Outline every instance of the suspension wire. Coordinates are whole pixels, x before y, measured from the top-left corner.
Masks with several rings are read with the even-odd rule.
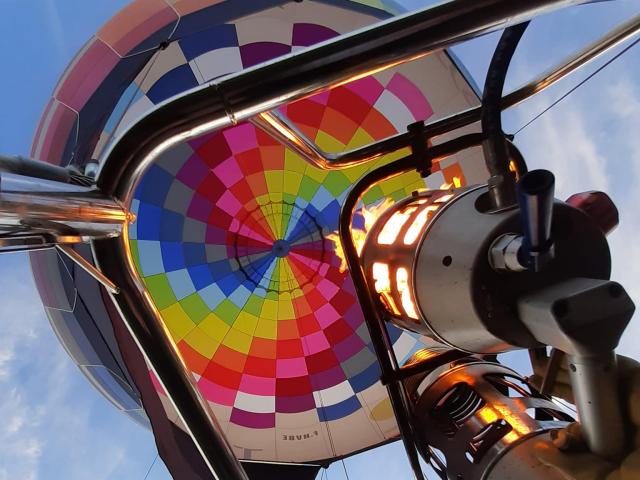
[[[513,135],[514,136],[518,135],[523,130],[530,125],[555,106],[599,73],[633,47],[640,42],[640,38],[638,38],[604,63],[604,64],[599,67],[591,73],[576,85],[552,103],[529,121],[517,130]]]
[[[142,75],[137,85],[140,88],[143,84],[159,58],[161,50],[154,47],[156,51],[149,60],[140,70],[130,84],[134,84],[136,79]],[[126,114],[136,98],[136,92],[133,92],[128,100],[126,105],[122,111],[122,116],[118,119],[105,143],[105,147],[112,141]],[[138,52],[142,54],[146,52]]]
[[[341,459],[341,461],[344,471],[345,475],[347,480],[350,480],[349,477],[346,467],[344,459]]]
[[[153,468],[159,456],[159,454],[157,451],[156,454],[144,477],[143,480],[147,480],[147,479]]]

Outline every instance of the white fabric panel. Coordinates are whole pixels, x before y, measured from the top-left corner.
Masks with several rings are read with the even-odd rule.
[[[245,411],[257,413],[271,413],[275,412],[275,396],[267,396],[255,395],[238,391],[236,397],[234,406]]]
[[[366,413],[361,409],[349,415],[338,420],[328,422],[333,447],[337,456],[349,454],[353,451],[353,446],[357,445],[362,448],[379,443],[382,439],[378,430],[369,420]]]
[[[145,96],[142,96],[127,109],[126,112],[120,121],[109,143],[110,144],[115,140],[117,140],[120,136],[123,133],[140,118],[156,107],[151,100]]]
[[[349,382],[345,380],[339,384],[332,387],[314,392],[314,397],[317,407],[325,407],[337,404],[353,396],[354,392]]]
[[[238,47],[226,47],[206,53],[197,57],[190,62],[200,73],[200,77],[206,82],[218,77],[237,71],[242,70],[242,63]]]
[[[236,27],[238,42],[240,46],[258,42],[273,42],[286,45],[291,45],[292,41],[292,33],[293,25],[289,22],[270,15],[265,16],[263,12],[259,17],[249,17],[236,23]]]
[[[139,86],[142,91],[146,93],[158,80],[168,72],[179,66],[187,63],[187,61],[178,43],[179,42],[172,42],[163,50],[158,50],[154,57],[149,61],[150,69],[148,66],[142,69],[135,81]]]
[[[386,89],[379,97],[373,107],[376,109],[386,117],[398,132],[405,132],[408,125],[416,121],[408,108],[394,95]]]
[[[249,428],[231,423],[227,431],[227,434],[234,452],[239,459],[251,459],[255,460],[268,459],[279,461],[284,460],[278,455],[275,442],[277,433],[273,428],[263,429]]]

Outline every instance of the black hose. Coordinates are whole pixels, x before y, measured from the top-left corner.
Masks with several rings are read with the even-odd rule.
[[[529,22],[525,22],[505,29],[495,49],[489,68],[485,82],[482,100],[481,127],[485,138],[483,145],[485,160],[490,176],[488,184],[490,197],[494,208],[505,208],[516,203],[514,174],[509,170],[509,155],[505,136],[502,130],[501,115],[502,110],[501,105],[502,93],[508,68],[516,48]]]

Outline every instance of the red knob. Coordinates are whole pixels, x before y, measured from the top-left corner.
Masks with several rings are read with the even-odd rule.
[[[610,197],[606,193],[599,191],[591,191],[574,194],[567,199],[566,203],[581,210],[594,220],[600,229],[606,234],[610,233],[619,223],[619,217],[618,210]]]

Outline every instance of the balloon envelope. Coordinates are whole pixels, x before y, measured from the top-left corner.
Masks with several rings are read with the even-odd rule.
[[[180,144],[164,154],[149,168],[136,190],[131,207],[138,219],[128,229],[130,249],[138,272],[172,338],[239,458],[283,462],[327,461],[392,440],[398,433],[385,388],[379,383],[379,368],[349,272],[342,271],[334,243],[326,237],[337,229],[340,206],[350,187],[366,172],[409,152],[403,150],[362,166],[336,171],[321,171],[249,123],[242,124]],[[91,172],[120,135],[141,115],[180,92],[385,18],[394,11],[391,1],[289,1],[137,0],[106,24],[69,65],[44,113],[33,144],[33,157]],[[281,111],[324,151],[337,152],[355,148],[400,132],[413,122],[433,119],[479,104],[475,90],[450,54],[441,51],[414,62],[284,106]],[[31,255],[35,276],[53,327],[72,356],[96,386],[120,408],[145,423],[141,400],[158,395],[170,420],[177,418],[156,378],[153,392],[134,379],[111,327],[117,316],[110,300],[95,282],[51,251]],[[439,163],[426,181],[413,172],[375,186],[363,199],[366,207],[388,198],[399,200],[417,189],[438,188],[442,183],[483,181],[486,177],[477,152],[470,151]],[[404,361],[423,345],[420,337],[389,327],[399,361]],[[153,424],[159,414],[146,408]],[[363,218],[357,215],[354,227],[362,228]],[[89,248],[79,250],[90,259]]]

